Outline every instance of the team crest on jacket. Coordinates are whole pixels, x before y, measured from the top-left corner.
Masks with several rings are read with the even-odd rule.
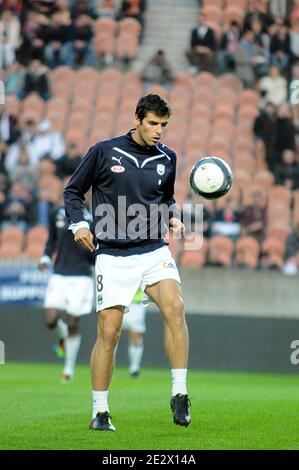
[[[163,175],[165,172],[165,165],[163,164],[157,164],[157,171],[158,175]]]
[[[125,171],[125,167],[124,167],[120,165],[115,165],[111,167],[111,171],[115,173],[121,173]]]

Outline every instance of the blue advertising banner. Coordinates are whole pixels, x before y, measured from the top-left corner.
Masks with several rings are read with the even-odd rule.
[[[50,271],[40,272],[37,268],[14,266],[0,266],[0,304],[6,303],[13,304],[32,304],[41,305],[43,301],[48,280],[50,275]]]

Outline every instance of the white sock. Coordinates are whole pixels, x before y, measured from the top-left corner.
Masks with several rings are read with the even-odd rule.
[[[129,342],[128,350],[129,362],[129,370],[131,374],[140,370],[140,367],[144,349],[143,340],[141,340],[139,344],[135,344],[131,342]]]
[[[65,340],[65,365],[63,373],[67,375],[73,376],[76,362],[81,342],[81,335],[76,335],[78,336],[68,336]]]
[[[66,323],[60,318],[59,318],[55,327],[54,330],[57,336],[60,340],[62,339],[64,340],[68,335],[68,328]]]
[[[109,413],[108,398],[108,391],[92,391],[92,401],[93,405],[92,410],[92,419],[96,418],[95,417],[98,412],[103,412],[108,411]]]
[[[186,381],[187,375],[187,369],[171,369],[172,377],[172,396],[176,396],[174,395],[179,394],[186,395],[187,393]]]

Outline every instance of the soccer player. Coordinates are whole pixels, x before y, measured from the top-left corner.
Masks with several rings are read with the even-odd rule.
[[[143,343],[143,335],[146,331],[145,320],[146,306],[142,303],[143,293],[139,288],[132,302],[129,307],[129,311],[123,317],[122,329],[127,330],[128,338],[128,349],[129,367],[129,371],[132,377],[135,378],[139,377],[144,346]]]
[[[116,431],[109,414],[108,391],[114,367],[114,351],[120,335],[124,310],[129,306],[139,286],[158,307],[164,318],[166,351],[172,370],[172,392],[171,405],[174,423],[187,427],[191,421],[186,383],[188,350],[188,333],[185,320],[179,273],[164,238],[166,221],[173,233],[181,234],[185,229],[176,210],[173,196],[176,166],[176,154],[159,142],[167,126],[172,112],[167,100],[156,94],[148,94],[139,100],[135,113],[136,128],[124,135],[95,144],[87,153],[64,190],[66,212],[75,241],[81,246],[96,254],[96,300],[99,313],[98,334],[91,356],[91,366],[93,406],[91,430]],[[92,202],[96,241],[96,248],[93,243],[93,236],[82,212],[82,200],[92,186]]]
[[[52,263],[52,257],[56,253],[53,272],[50,277],[46,292],[44,303],[46,324],[51,329],[55,330],[59,340],[58,355],[64,355],[64,367],[61,382],[66,383],[72,380],[81,341],[81,336],[79,330],[79,316],[91,313],[93,307],[94,291],[94,284],[91,276],[94,263],[94,256],[74,242],[73,234],[68,230],[68,224],[65,217],[65,210],[63,206],[58,206],[51,212],[49,220],[49,234],[44,253],[39,262],[39,269],[43,270],[50,267]],[[83,213],[86,220],[93,221],[90,212],[84,207]],[[67,314],[67,324],[62,320],[61,315],[64,310]]]

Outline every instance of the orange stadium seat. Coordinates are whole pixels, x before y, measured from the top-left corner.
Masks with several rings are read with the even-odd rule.
[[[209,243],[208,258],[209,263],[213,265],[219,265],[229,267],[232,263],[232,257],[234,249],[234,245],[231,239],[227,237],[223,236],[216,236],[211,239]]]
[[[261,252],[264,257],[267,261],[268,265],[275,266],[280,269],[284,266],[285,243],[281,240],[273,237],[267,237],[265,241],[262,244]]]
[[[0,238],[2,243],[7,242],[14,242],[14,243],[22,245],[24,241],[24,234],[22,230],[18,227],[11,226],[4,229],[0,232]]]
[[[2,242],[0,246],[0,258],[5,259],[15,259],[20,257],[22,253],[22,244],[16,243],[15,241],[9,240],[5,240],[7,241]]]
[[[222,8],[224,5],[226,0],[203,0],[203,5],[204,7],[209,5],[210,7],[210,5],[215,6],[219,8]]]
[[[27,244],[30,243],[40,243],[38,242],[46,243],[48,236],[48,230],[45,226],[41,225],[38,225],[28,230],[27,235]]]
[[[205,13],[205,18],[207,22],[210,20],[214,22],[219,25],[222,24],[223,18],[223,10],[217,6],[215,5],[205,4],[203,10],[204,15]]]
[[[244,18],[245,14],[243,8],[238,6],[229,6],[225,9],[224,13],[224,17],[223,21],[225,26],[229,26],[232,21],[236,21],[242,29],[243,27]]]
[[[201,236],[195,236],[190,240],[184,240],[183,251],[180,258],[179,262],[180,266],[185,267],[201,268],[205,264],[207,253],[208,244],[206,239]],[[198,244],[199,248],[194,249]]]
[[[257,240],[250,236],[245,236],[237,240],[235,246],[235,262],[236,266],[241,267],[248,267],[255,268],[258,266],[260,250],[260,246]]]
[[[213,91],[216,85],[217,81],[214,75],[209,72],[201,72],[196,76],[194,78],[194,82],[195,88],[203,88],[208,89],[211,91]]]
[[[268,170],[259,170],[254,176],[254,182],[261,185],[263,187],[268,190],[274,186],[275,178],[274,180],[274,175]]]

